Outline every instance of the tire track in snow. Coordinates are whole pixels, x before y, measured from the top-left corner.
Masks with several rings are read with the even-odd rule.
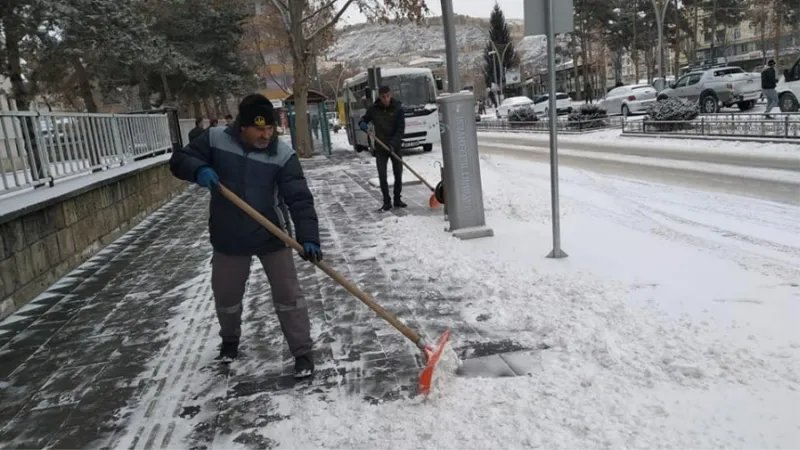
[[[797,265],[790,261],[765,255],[755,251],[723,243],[685,231],[680,230],[668,223],[670,221],[689,227],[704,229],[714,233],[727,240],[731,240],[738,243],[743,242],[763,248],[768,248],[786,254],[791,258],[800,257],[800,249],[745,235],[687,219],[659,210],[635,199],[629,194],[600,181],[587,172],[586,177],[590,180],[594,188],[608,195],[619,206],[633,215],[637,215],[656,226],[647,231],[672,241],[683,243],[698,249],[708,250],[723,258],[734,261],[743,269],[757,271],[763,275],[785,277],[800,277],[800,270],[796,269]],[[736,219],[741,218],[729,211],[729,215]],[[685,203],[679,206],[686,208]],[[661,220],[654,216],[662,216]]]

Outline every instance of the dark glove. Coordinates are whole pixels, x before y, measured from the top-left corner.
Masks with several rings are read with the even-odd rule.
[[[368,132],[369,128],[367,123],[365,122],[359,122],[359,126],[362,131],[367,132]]]
[[[210,167],[206,166],[199,169],[196,174],[196,183],[201,186],[210,190],[211,188],[219,183],[219,179],[217,173]]]
[[[304,253],[305,254],[300,256],[305,260],[313,262],[318,262],[323,259],[323,255],[320,246],[311,242],[307,242],[303,243]]]

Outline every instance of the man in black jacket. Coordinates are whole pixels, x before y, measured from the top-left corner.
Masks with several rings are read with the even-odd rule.
[[[192,141],[201,135],[205,130],[203,127],[203,119],[198,117],[195,121],[195,128],[194,128],[189,132],[188,137],[190,142]]]
[[[777,83],[777,77],[775,69],[775,60],[769,60],[768,67],[761,72],[761,82],[763,94],[767,100],[767,103],[765,111],[767,119],[773,117],[769,114],[773,107],[778,106],[778,98],[776,89]]]
[[[392,98],[392,92],[388,86],[384,86],[379,89],[379,98],[367,111],[360,121],[359,126],[363,131],[368,132],[368,125],[371,121],[374,125],[375,136],[392,149],[395,154],[399,156],[405,129],[405,117],[401,102],[396,99]],[[380,185],[383,197],[383,205],[379,211],[390,211],[393,205],[402,209],[407,206],[401,199],[402,187],[402,176],[403,166],[401,162],[394,159],[383,147],[376,143],[376,156]],[[394,204],[389,194],[387,175],[387,163],[391,158],[394,178],[393,190]]]
[[[298,280],[291,250],[284,243],[219,193],[215,186],[221,182],[272,222],[286,229],[288,221],[281,209],[281,201],[285,201],[295,226],[296,239],[305,247],[303,257],[315,261],[322,259],[317,216],[312,195],[309,189],[298,157],[290,146],[278,140],[275,130],[276,122],[272,103],[262,95],[255,94],[247,97],[239,104],[239,116],[230,126],[210,128],[183,149],[173,154],[170,163],[171,172],[178,178],[196,183],[211,190],[209,229],[213,249],[211,282],[222,341],[220,359],[229,360],[237,357],[241,331],[242,301],[253,255],[258,257],[267,275],[276,312],[287,343],[295,359],[295,378],[311,376],[314,369],[308,309]]]

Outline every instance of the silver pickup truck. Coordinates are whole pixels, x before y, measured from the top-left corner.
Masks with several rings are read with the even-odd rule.
[[[761,95],[760,75],[755,73],[749,73],[737,66],[726,66],[688,73],[659,93],[657,99],[661,100],[670,97],[679,97],[699,102],[701,111],[705,113],[717,113],[722,106],[729,107],[735,104],[740,110],[745,111],[753,108]]]

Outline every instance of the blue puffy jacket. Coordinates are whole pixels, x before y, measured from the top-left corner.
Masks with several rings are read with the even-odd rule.
[[[295,226],[296,241],[320,244],[318,220],[312,195],[309,189],[298,157],[292,147],[276,138],[266,150],[250,148],[240,140],[238,121],[227,127],[211,127],[181,150],[174,153],[170,161],[170,169],[177,178],[194,182],[198,169],[209,166],[216,171],[222,184],[226,186],[269,220],[285,229],[289,226],[288,220],[281,207],[285,202]],[[213,188],[211,194],[209,227],[211,244],[216,251],[232,255],[258,255],[284,248],[285,244]]]

